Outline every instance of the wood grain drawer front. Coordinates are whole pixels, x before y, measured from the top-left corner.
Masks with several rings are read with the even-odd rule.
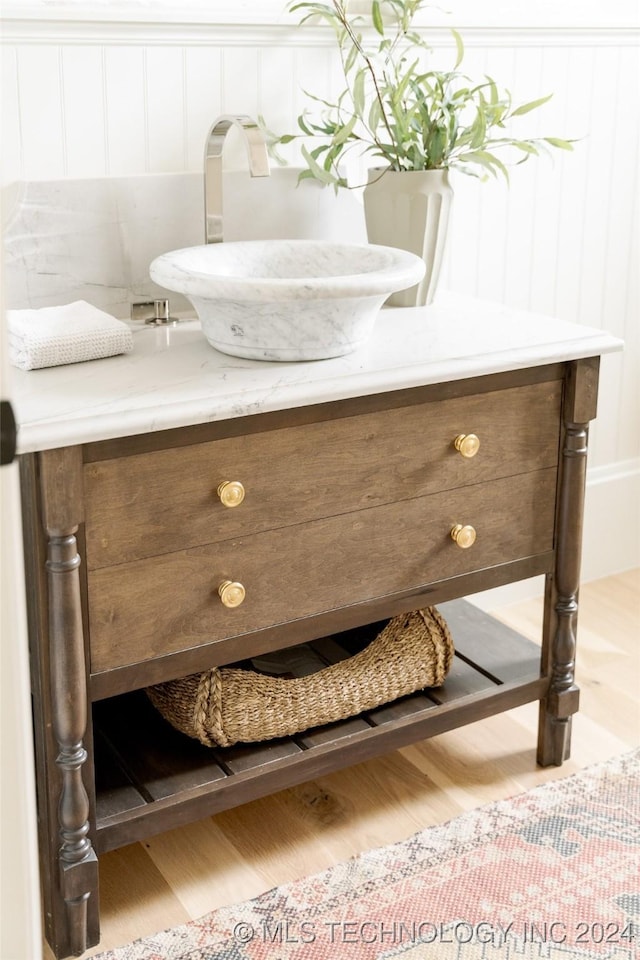
[[[92,673],[99,672],[358,603],[418,588],[437,581],[552,550],[556,469],[549,469],[293,526],[90,572],[88,576],[91,661]],[[246,601],[234,610],[223,606],[216,590],[224,580],[240,581],[246,588]],[[452,541],[449,530],[457,523],[474,525],[478,539],[470,549],[461,549]]]
[[[395,409],[93,463],[85,465],[87,560],[90,569],[152,556],[351,511],[554,465],[557,459],[561,383],[550,382]],[[239,507],[224,508],[217,495],[217,486],[224,480],[241,480],[247,492]],[[474,459],[465,459],[453,446],[455,436],[475,432],[480,438],[481,447]]]

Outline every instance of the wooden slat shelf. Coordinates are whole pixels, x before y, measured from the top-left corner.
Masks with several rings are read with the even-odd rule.
[[[495,713],[497,703],[502,710],[543,697],[548,682],[540,674],[540,648],[463,600],[439,605],[451,629],[457,654],[443,687],[416,693],[353,718],[312,729],[293,737],[212,750],[174,730],[154,709],[142,690],[95,703],[97,815],[96,849],[101,852],[161,831],[180,822],[207,815],[346,766]],[[344,659],[367,642],[367,631],[357,630],[296,648],[296,672],[299,676],[326,663]],[[369,640],[382,625],[371,626]]]

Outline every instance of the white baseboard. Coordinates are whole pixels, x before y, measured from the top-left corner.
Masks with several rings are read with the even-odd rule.
[[[587,582],[640,566],[640,458],[594,468],[588,471],[587,479],[581,581]],[[544,577],[538,577],[494,589],[469,597],[471,601],[485,611],[495,609],[540,596],[544,589]]]
[[[582,581],[586,582],[639,566],[640,556],[640,458],[632,460],[620,461],[588,472],[587,480],[582,568]]]

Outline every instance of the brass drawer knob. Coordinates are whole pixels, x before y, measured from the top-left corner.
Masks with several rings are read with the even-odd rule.
[[[450,530],[450,536],[459,547],[463,549],[467,549],[473,545],[476,539],[476,531],[474,527],[470,525],[465,525],[457,524]]]
[[[218,592],[222,602],[227,608],[235,608],[239,606],[243,603],[246,594],[245,587],[239,582],[234,582],[229,580],[225,580],[218,586]]]
[[[460,434],[455,438],[454,443],[455,448],[464,458],[471,458],[475,456],[479,450],[480,442],[479,438],[474,434]]]
[[[219,484],[217,491],[218,495],[224,507],[232,508],[238,506],[243,502],[245,495],[245,490],[243,484],[239,481],[224,481]]]

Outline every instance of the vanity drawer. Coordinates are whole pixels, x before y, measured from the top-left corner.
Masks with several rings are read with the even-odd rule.
[[[548,469],[309,522],[88,572],[91,672],[96,673],[129,664],[401,592],[421,589],[430,583],[552,550],[556,468]],[[244,603],[233,610],[223,606],[217,588],[225,580],[240,581],[247,591]],[[471,524],[477,531],[476,543],[463,550],[452,541],[449,531],[457,524]]]
[[[87,563],[89,570],[136,560],[395,502],[556,465],[558,450],[561,383],[555,380],[477,395],[430,402],[212,441],[86,464],[84,469]],[[246,491],[244,502],[233,508],[223,506],[216,490],[224,480],[241,481]],[[457,435],[475,433],[480,439],[480,451],[471,459],[464,458],[453,445]]]

